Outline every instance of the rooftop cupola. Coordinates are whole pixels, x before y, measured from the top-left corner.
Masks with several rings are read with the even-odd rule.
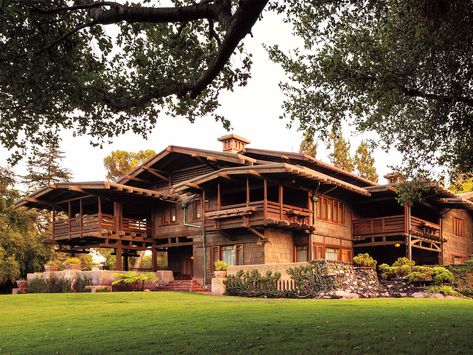
[[[222,149],[224,152],[237,153],[245,149],[246,145],[251,143],[250,142],[250,141],[245,138],[238,135],[232,133],[218,138],[218,142],[219,141],[223,143],[223,147]]]

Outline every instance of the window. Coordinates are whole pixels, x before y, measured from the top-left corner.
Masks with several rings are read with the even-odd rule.
[[[325,259],[331,261],[338,261],[338,249],[332,248],[326,248],[325,253]]]
[[[315,260],[320,260],[324,259],[323,248],[323,246],[315,245],[314,244],[313,251],[313,256]]]
[[[200,221],[201,219],[201,200],[196,200],[193,202],[192,209],[192,221]]]
[[[465,228],[463,219],[457,217],[453,217],[453,233],[455,236],[464,237],[465,235]]]
[[[324,197],[320,197],[315,206],[315,213],[317,219],[331,222],[339,224],[345,224],[345,208],[343,202],[338,201]]]
[[[305,246],[296,246],[296,262],[307,262],[308,260],[308,250],[307,245],[303,245]]]
[[[352,257],[351,255],[352,253],[350,249],[342,249],[342,261],[348,263],[352,261]]]
[[[212,270],[214,270],[214,264],[217,260],[221,260],[225,262],[229,265],[244,265],[243,244],[239,244],[231,246],[216,246],[212,247],[211,252],[212,266]]]
[[[458,256],[454,256],[453,259],[453,264],[463,264],[465,259],[465,258]]]
[[[165,225],[173,224],[177,222],[177,210],[175,205],[172,205],[165,208],[162,213],[162,224]]]

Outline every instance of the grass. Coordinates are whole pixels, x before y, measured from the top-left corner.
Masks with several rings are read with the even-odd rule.
[[[470,353],[473,346],[473,300],[407,299],[323,300],[280,300],[221,297],[175,292],[154,292],[148,293],[48,294],[12,295],[0,296],[0,353],[63,353],[108,353],[112,352],[139,353],[295,353],[383,353],[387,354]]]

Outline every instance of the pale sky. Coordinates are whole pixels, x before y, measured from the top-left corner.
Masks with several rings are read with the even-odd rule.
[[[256,25],[253,30],[253,39],[249,35],[245,40],[248,50],[252,52],[254,61],[252,76],[247,86],[222,95],[220,112],[230,119],[235,133],[251,140],[250,147],[288,151],[297,151],[303,134],[295,128],[290,129],[286,128],[286,123],[278,118],[282,112],[281,105],[283,98],[277,83],[284,78],[284,73],[280,67],[270,61],[261,43],[270,44],[278,44],[283,48],[290,48],[297,43],[291,35],[291,28],[282,22],[277,16],[267,14]],[[210,118],[202,117],[193,124],[184,119],[173,119],[164,115],[158,119],[157,127],[150,133],[148,140],[144,140],[139,136],[130,133],[114,139],[113,144],[106,145],[101,149],[90,145],[88,137],[72,137],[71,132],[63,132],[61,148],[65,153],[64,166],[71,170],[75,181],[86,181],[105,180],[105,173],[102,159],[115,149],[134,151],[145,149],[152,149],[159,152],[169,145],[176,145],[216,150],[221,150],[221,144],[216,138],[228,133],[220,124]],[[380,183],[384,183],[383,175],[391,170],[386,166],[400,164],[400,155],[394,151],[387,154],[377,149],[375,156]],[[373,138],[369,134],[362,137],[357,136],[349,138],[353,153],[362,138]],[[7,166],[8,151],[0,145],[0,166]],[[317,158],[329,162],[328,155],[323,144],[319,144]],[[24,174],[24,160],[13,169],[18,174]],[[349,137],[349,128],[344,126],[345,138]]]

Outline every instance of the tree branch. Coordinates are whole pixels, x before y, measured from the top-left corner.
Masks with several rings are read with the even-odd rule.
[[[420,97],[433,100],[442,101],[448,103],[460,102],[473,107],[473,98],[462,96],[451,96],[428,93],[423,92],[417,89],[400,86],[401,91],[405,93],[407,96],[414,97]]]

